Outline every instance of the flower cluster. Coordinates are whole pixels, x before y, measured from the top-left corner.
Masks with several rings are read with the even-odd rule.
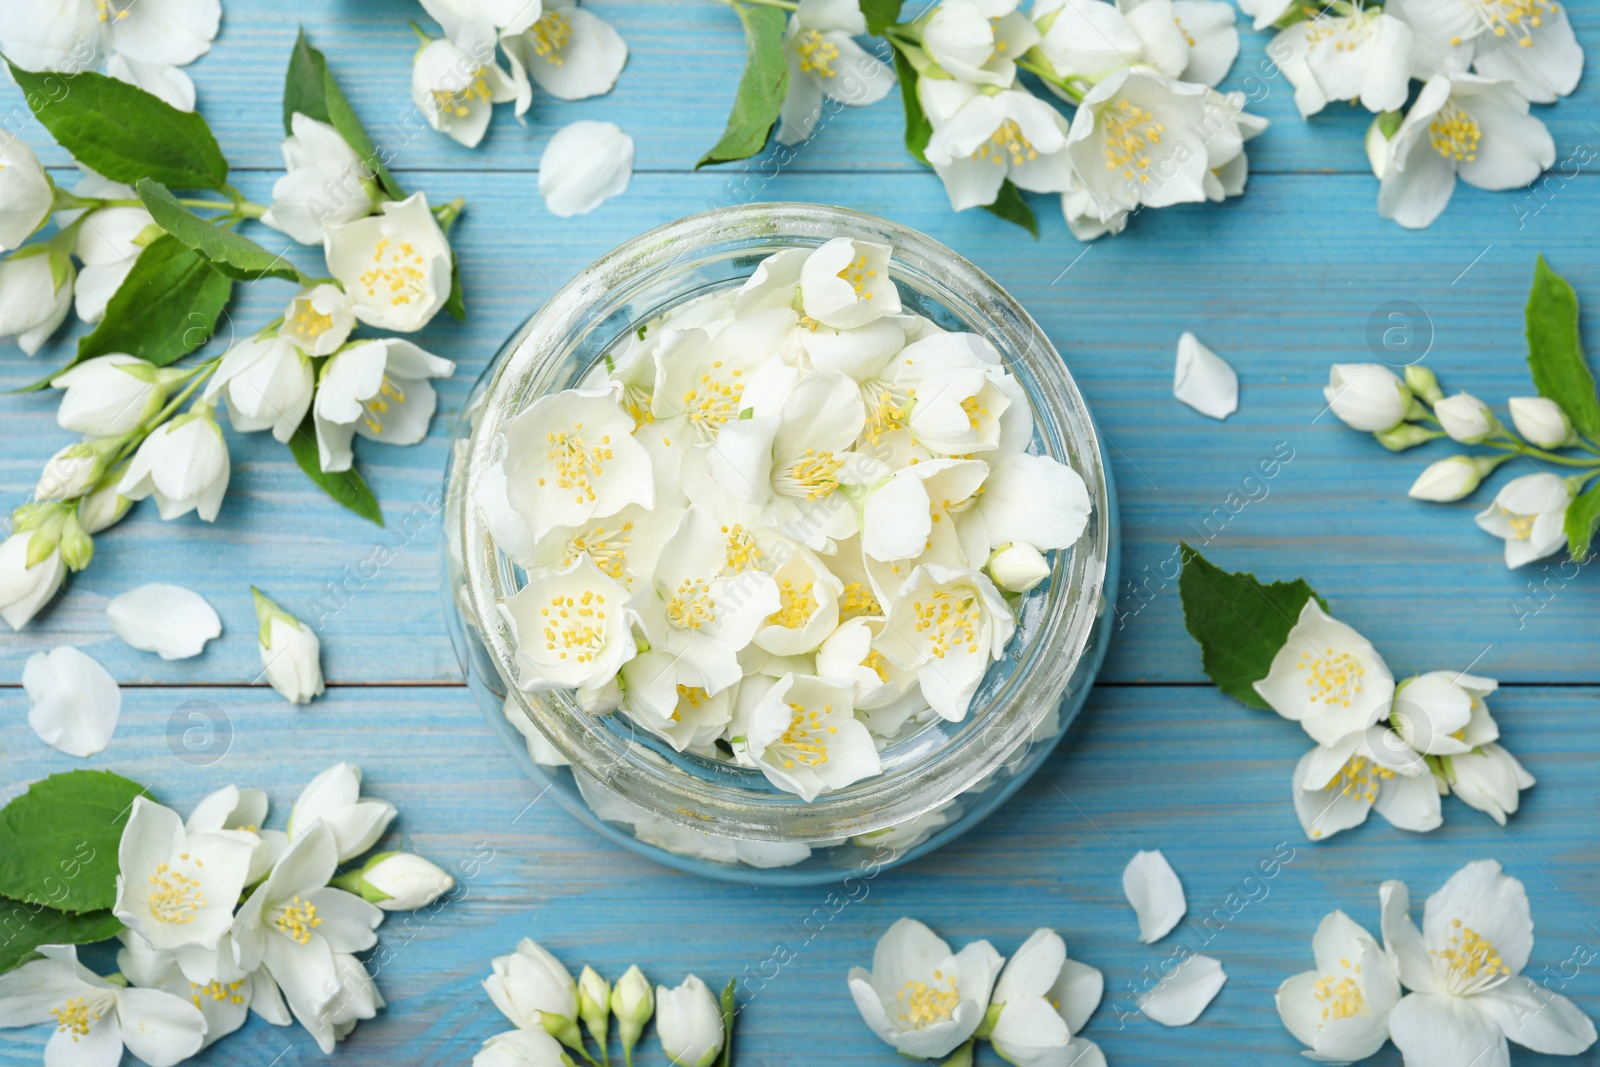
[[[1490,859],[1465,865],[1427,900],[1421,930],[1412,919],[1409,891],[1404,881],[1385,881],[1379,888],[1382,945],[1342,911],[1332,912],[1321,921],[1312,943],[1317,967],[1284,980],[1275,996],[1283,1025],[1310,1050],[1304,1055],[1321,1062],[1344,1063],[1367,1059],[1392,1039],[1409,1067],[1475,1062],[1509,1064],[1508,1041],[1545,1055],[1580,1055],[1596,1043],[1596,1027],[1570,999],[1523,973],[1533,950],[1533,924],[1525,886]]]
[[[44,1052],[47,1064],[114,1063],[123,1047],[153,1067],[170,1067],[241,1027],[250,1011],[279,1027],[299,1021],[326,1054],[385,1001],[357,954],[373,948],[385,912],[429,907],[454,886],[450,876],[424,858],[386,851],[340,873],[339,868],[371,850],[397,813],[392,804],[360,795],[360,769],[342,762],[319,774],[296,799],[286,830],[263,829],[269,801],[262,791],[228,786],[204,798],[186,818],[141,794],[134,799],[119,841],[113,916],[121,922],[118,974],[103,979],[80,964],[72,945],[41,945],[41,957],[0,977],[0,1026],[56,1025]]]
[[[1506,566],[1515,569],[1568,548],[1574,562],[1587,560],[1595,526],[1600,520],[1600,484],[1589,486],[1600,470],[1600,404],[1578,335],[1578,300],[1570,286],[1539,259],[1527,310],[1530,370],[1541,395],[1508,399],[1509,425],[1485,402],[1463,390],[1445,397],[1434,372],[1418,364],[1404,368],[1404,378],[1382,364],[1336,364],[1324,391],[1330,409],[1351,428],[1370,433],[1389,450],[1398,452],[1439,439],[1492,450],[1486,454],[1458,454],[1433,462],[1420,473],[1408,491],[1412,499],[1449,503],[1469,497],[1501,464],[1520,458],[1536,469],[1506,482],[1475,520],[1480,528],[1503,541]],[[1564,475],[1538,469],[1547,463],[1572,472]]]
[[[111,77],[157,96],[179,110],[193,111],[196,97],[194,84],[182,68],[208,52],[220,28],[221,0],[97,0],[93,3],[57,3],[50,0],[17,0],[0,23],[0,49],[10,62],[27,71],[68,73],[104,69]]]
[[[872,1031],[904,1056],[921,1060],[951,1056],[949,1063],[971,1064],[976,1040],[987,1040],[1005,1061],[1024,1067],[1045,1067],[1052,1064],[1104,1064],[1103,1056],[1095,1043],[1078,1035],[1100,1003],[1105,982],[1099,969],[1069,958],[1061,936],[1049,928],[1036,929],[1007,963],[986,939],[972,942],[957,953],[920,921],[901,917],[877,942],[871,969],[851,968],[847,983],[858,1010]]]
[[[986,339],[903,313],[886,246],[838,237],[815,248],[791,248],[763,260],[742,287],[696,299],[633,331],[575,388],[540,398],[504,425],[496,445],[502,458],[476,483],[475,498],[500,548],[527,570],[527,582],[501,609],[515,637],[519,683],[524,690],[576,689],[580,706],[597,715],[621,708],[635,726],[682,752],[735,761],[807,800],[880,772],[879,751],[889,740],[935,718],[962,722],[991,662],[999,658],[1015,630],[1019,600],[1053,570],[1044,553],[1073,546],[1088,520],[1084,481],[1069,466],[1033,451],[1034,423],[1027,395]]]
[[[1302,116],[1310,117],[1332,101],[1347,100],[1377,114],[1367,134],[1366,149],[1373,172],[1380,179],[1378,213],[1412,229],[1428,227],[1448,205],[1457,177],[1484,190],[1504,190],[1530,185],[1555,159],[1555,145],[1543,122],[1529,114],[1529,103],[1551,103],[1573,91],[1582,73],[1583,55],[1563,7],[1555,0],[1340,0],[1240,0],[1259,28],[1274,24],[1282,29],[1268,47],[1269,55],[1295,87],[1295,101]],[[1412,79],[1424,83],[1407,109]]]
[[[62,390],[56,422],[81,438],[48,460],[31,501],[15,511],[12,536],[0,546],[0,614],[19,629],[57,592],[68,571],[83,570],[93,556],[93,535],[119,521],[135,501],[153,496],[164,520],[189,514],[214,521],[229,484],[231,458],[216,415],[223,405],[236,432],[271,431],[322,489],[356,512],[380,522],[377,503],[353,466],[353,437],[404,445],[422,441],[437,400],[429,379],[448,376],[455,367],[404,339],[355,337],[357,326],[407,333],[422,329],[441,309],[464,315],[447,231],[462,208],[460,200],[431,210],[424,192],[405,196],[355,123],[320,54],[300,39],[287,79],[298,101],[323,117],[293,112],[283,150],[288,173],[276,182],[270,207],[252,203],[206,172],[212,162],[226,175],[225,159],[198,160],[187,183],[220,190],[226,200],[178,198],[146,172],[167,174],[178,166],[155,156],[161,130],[211,139],[199,115],[183,116],[148,94],[93,73],[56,76],[113,97],[129,118],[128,142],[111,151],[76,125],[57,123],[57,101],[23,80],[36,113],[85,167],[114,165],[115,179],[91,172],[70,191],[57,188],[29,147],[9,134],[1,142],[0,248],[17,249],[0,264],[0,335],[13,336],[32,355],[74,309],[94,330],[79,340],[76,358],[40,383]],[[265,278],[295,281],[302,287],[273,323],[219,355],[182,367],[176,361],[209,341],[235,281]],[[314,278],[233,229],[254,218],[301,242],[322,246],[330,277]],[[58,229],[41,241],[25,244],[53,215]]]
[[[1232,695],[1300,724],[1316,745],[1295,766],[1292,789],[1297,816],[1308,838],[1316,841],[1364,822],[1374,808],[1392,825],[1419,833],[1442,825],[1441,798],[1451,793],[1500,824],[1519,807],[1520,793],[1536,781],[1498,741],[1500,732],[1485,701],[1498,687],[1496,680],[1453,671],[1430,671],[1397,683],[1379,652],[1353,628],[1331,617],[1318,597],[1303,581],[1263,586],[1250,575],[1223,572],[1189,549],[1180,583],[1189,631],[1201,642],[1208,674]],[[1225,601],[1238,596],[1260,598],[1276,609],[1247,643],[1241,643]],[[1231,642],[1238,653],[1233,664],[1223,665],[1216,654]],[[1281,639],[1270,631],[1281,622]]]
[[[492,960],[492,974],[481,983],[493,1003],[517,1028],[489,1038],[473,1059],[473,1067],[570,1067],[573,1062],[563,1046],[591,1065],[609,1064],[610,1020],[614,1015],[625,1064],[632,1065],[632,1053],[653,1015],[658,1038],[670,1062],[681,1067],[708,1067],[719,1059],[723,1067],[731,1064],[732,1031],[735,1017],[734,982],[730,981],[719,998],[692,973],[677,987],[652,986],[638,966],[630,966],[614,986],[588,965],[577,980],[556,957],[530,938],[523,938],[513,953]],[[589,1053],[584,1031],[602,1054],[599,1062]]]

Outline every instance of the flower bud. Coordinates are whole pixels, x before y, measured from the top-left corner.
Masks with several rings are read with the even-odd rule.
[[[1001,546],[992,553],[988,565],[990,575],[998,586],[1011,592],[1024,593],[1032,589],[1049,576],[1051,569],[1050,564],[1040,552],[1032,546],[1021,542],[1012,542]]]
[[[586,964],[578,980],[578,1011],[591,1036],[602,1049],[607,1042],[611,989],[606,980]]]
[[[87,567],[94,554],[93,540],[85,530],[75,511],[67,514],[62,526],[59,543],[59,549],[62,561],[73,572],[80,571]]]
[[[1353,429],[1369,432],[1379,432],[1394,428],[1404,420],[1411,396],[1403,382],[1389,368],[1373,363],[1360,364],[1334,364],[1330,370],[1330,380],[1324,391],[1325,398],[1335,415]]]
[[[1439,400],[1434,406],[1434,413],[1446,433],[1455,441],[1465,444],[1477,444],[1490,436],[1494,429],[1492,415],[1484,403],[1468,393],[1460,392],[1454,396]]]
[[[15,535],[26,535],[26,566],[33,568],[57,551],[68,511],[59,501],[26,503],[13,511],[13,528]]]
[[[132,506],[133,501],[117,492],[117,485],[115,480],[87,494],[79,501],[78,516],[87,534],[95,534],[119,522]]]
[[[0,132],[0,252],[18,248],[48,220],[54,199],[54,188],[43,166],[31,148],[16,133]]]
[[[53,549],[41,558],[30,562],[34,533],[20,529],[0,545],[0,616],[15,630],[20,630],[57,592],[65,578],[66,570],[58,552]]]
[[[1413,364],[1404,369],[1404,382],[1413,394],[1430,404],[1437,403],[1443,395],[1434,372],[1420,364]]]
[[[1370,125],[1365,140],[1365,150],[1374,176],[1381,180],[1387,171],[1390,157],[1390,140],[1404,119],[1403,113],[1399,111],[1391,111],[1378,114]]]
[[[691,974],[677,988],[658,986],[656,992],[658,1011],[656,1021],[657,1036],[669,1060],[678,1067],[710,1067],[724,1044],[724,1030],[720,1007],[715,996],[702,980]]]
[[[1530,443],[1538,447],[1548,449],[1567,447],[1577,442],[1570,420],[1560,406],[1555,401],[1542,397],[1516,397],[1509,400],[1510,413],[1517,432]]]
[[[269,685],[292,704],[304,704],[325,691],[320,662],[320,642],[316,635],[306,626],[252,586],[259,627],[258,639],[260,655]]]
[[[612,990],[610,998],[610,1009],[617,1018],[619,1034],[626,1062],[631,1065],[631,1053],[654,1010],[654,999],[650,983],[638,966],[634,965],[628,969]]]
[[[106,469],[106,450],[100,442],[84,441],[64,447],[47,461],[37,484],[34,495],[38,500],[68,499],[84,495],[100,478]],[[113,439],[109,443],[119,443]]]
[[[1374,438],[1388,450],[1398,452],[1426,443],[1443,435],[1419,425],[1408,423],[1403,423],[1385,431],[1380,431],[1373,434]]]
[[[425,907],[452,888],[455,883],[450,875],[433,863],[417,855],[395,851],[382,853],[371,858],[357,875],[356,889],[365,900],[386,911],[408,911]]]
[[[1419,476],[1408,491],[1410,498],[1435,502],[1449,502],[1459,500],[1475,491],[1482,479],[1502,461],[1502,457],[1484,457],[1452,456],[1429,465]]]

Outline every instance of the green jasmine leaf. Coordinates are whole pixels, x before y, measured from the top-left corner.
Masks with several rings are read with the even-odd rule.
[[[1265,709],[1269,706],[1251,686],[1268,675],[1275,654],[1283,646],[1307,599],[1315,598],[1327,607],[1303,579],[1265,584],[1247,572],[1231,573],[1214,566],[1186,543],[1180,543],[1183,564],[1179,584],[1187,631],[1201,646],[1204,670],[1219,689],[1249,706]]]
[[[352,109],[331,70],[324,70],[324,83],[327,105],[331,123],[370,170],[385,194],[397,200],[405,199],[407,194],[388,169],[381,154],[372,141]]]
[[[114,937],[124,926],[109,910],[98,910],[76,915],[57,911],[51,908],[0,898],[0,975],[33,958],[39,946],[58,944],[87,944]]]
[[[860,7],[866,21],[867,34],[880,37],[886,29],[898,23],[903,0],[861,0]]]
[[[984,209],[999,218],[1023,228],[1037,239],[1039,235],[1037,222],[1033,211],[1023,198],[1020,191],[1010,179],[1005,179],[996,200],[991,204],[985,205]]]
[[[1591,555],[1591,543],[1595,529],[1600,523],[1600,481],[1576,497],[1568,507],[1564,520],[1570,556],[1575,562],[1585,563]]]
[[[745,159],[759,152],[765,145],[772,128],[778,119],[788,85],[788,69],[783,50],[783,36],[788,20],[788,13],[778,8],[742,4],[736,1],[733,5],[745,28],[747,59],[726,128],[719,142],[698,161],[696,167]]]
[[[737,1009],[736,989],[737,979],[730,979],[720,995],[720,1010],[723,1022],[724,1038],[722,1050],[718,1061],[721,1067],[731,1067],[733,1060],[733,1032]]]
[[[1585,359],[1580,336],[1578,299],[1572,287],[1549,267],[1541,255],[1537,260],[1534,279],[1526,309],[1526,330],[1529,347],[1528,360],[1534,383],[1541,395],[1558,403],[1581,434],[1591,438],[1600,437],[1600,401],[1597,397],[1594,377]]]
[[[899,49],[895,49],[894,58],[897,75],[901,89],[905,119],[905,142],[908,149],[917,160],[926,165],[925,150],[931,138],[932,128],[921,106],[917,91],[919,73],[905,53]]]
[[[50,776],[32,785],[0,810],[0,894],[13,901],[44,904],[59,911],[83,913],[109,908],[115,902],[119,844],[134,798],[151,794],[139,784],[109,772],[80,770]]]
[[[180,111],[155,96],[124,82],[90,71],[73,74],[25,71],[10,63],[11,74],[25,95],[30,109],[56,140],[80,162],[111,180],[132,184],[148,176],[172,188],[221,189],[226,183],[229,167],[204,119],[197,113]]]
[[[464,296],[456,254],[452,248],[451,257],[451,289],[443,310],[458,321],[465,321],[467,315],[464,300]]]
[[[310,44],[302,28],[298,32],[286,74],[282,106],[283,125],[286,135],[293,135],[292,117],[298,112],[318,121],[331,124],[326,97],[325,83],[326,61],[322,53]]]
[[[182,205],[164,185],[147,178],[136,184],[138,195],[157,224],[178,241],[206,258],[216,270],[235,280],[253,280],[269,277],[309,284],[310,280],[280,253],[273,253],[255,242],[235,232],[213,224]]]
[[[308,412],[303,422],[291,438],[289,447],[297,463],[307,476],[337,502],[362,517],[380,526],[384,525],[381,509],[374,495],[356,468],[341,472],[325,472],[321,469],[312,413]]]
[[[170,234],[157,239],[142,251],[133,268],[109,302],[103,319],[93,332],[80,339],[74,363],[115,351],[136,355],[158,366],[166,366],[206,344],[212,338],[216,322],[231,295],[232,280],[212,267],[211,262]]]

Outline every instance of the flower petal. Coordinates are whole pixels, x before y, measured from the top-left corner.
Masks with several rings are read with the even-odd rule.
[[[113,598],[107,605],[106,612],[112,628],[123,641],[135,649],[156,652],[165,660],[186,659],[200,654],[207,641],[220,635],[222,628],[220,618],[212,607],[200,594],[180,586],[164,583],[150,583]]]
[[[1122,876],[1123,891],[1138,916],[1140,942],[1149,944],[1161,939],[1183,918],[1187,906],[1183,888],[1176,874],[1160,850],[1138,852],[1126,866]]]
[[[1570,1056],[1582,1054],[1596,1042],[1597,1034],[1594,1024],[1569,998],[1548,989],[1528,976],[1515,975],[1502,985],[1481,994],[1474,1000],[1499,1026],[1509,1040],[1539,1053]]]
[[[169,1067],[194,1055],[201,1047],[206,1026],[203,1015],[191,1002],[173,994],[159,990],[129,988],[117,994],[117,1012],[122,1041],[130,1052],[151,1067]]]
[[[1178,341],[1174,386],[1174,397],[1202,414],[1221,421],[1238,408],[1238,378],[1232,367],[1204,345],[1192,333],[1185,331]]]
[[[1446,994],[1412,993],[1401,1000],[1389,1018],[1390,1037],[1401,1052],[1408,1067],[1509,1067],[1510,1061],[1506,1038],[1493,1018],[1476,1004],[1477,998],[1461,998]]]
[[[1044,996],[1056,980],[1066,959],[1066,947],[1060,935],[1048,928],[1041,928],[1034,931],[1012,956],[996,984],[993,996],[995,1004],[1030,996]]]
[[[613,123],[581,120],[567,125],[552,137],[540,159],[539,172],[539,191],[551,213],[562,218],[589,213],[606,200],[623,192],[629,184],[634,163],[634,141]]]
[[[121,698],[117,683],[101,664],[77,648],[62,646],[47,652],[34,653],[25,663],[22,680],[29,702],[28,722],[41,740],[67,754],[84,758],[104,750],[112,736],[120,714]]]
[[[1499,863],[1493,860],[1480,860],[1468,864],[1455,873],[1426,903],[1422,930],[1426,944],[1436,950],[1446,949],[1458,924],[1470,928],[1492,944],[1511,974],[1520,973],[1527,964],[1533,946],[1533,923],[1525,887],[1521,881],[1504,873]]]
[[[1157,986],[1140,997],[1138,1003],[1142,1012],[1154,1021],[1169,1027],[1183,1026],[1194,1022],[1221,990],[1227,978],[1219,961],[1205,955],[1194,955],[1187,958]]]

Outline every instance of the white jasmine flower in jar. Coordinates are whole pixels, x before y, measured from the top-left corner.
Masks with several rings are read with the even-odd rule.
[[[451,285],[451,252],[448,242],[430,210],[424,193],[418,192],[405,200],[383,202],[380,214],[351,221],[324,224],[324,245],[328,268],[350,298],[352,315],[358,320],[379,329],[414,332],[428,323],[447,301]]]
[[[1388,1039],[1388,1017],[1402,995],[1393,963],[1370,934],[1338,910],[1321,920],[1312,943],[1317,967],[1284,980],[1274,995],[1280,1017],[1289,1032],[1310,1049],[1305,1056],[1322,1062],[1339,1063],[1359,1061],[1376,1053]]]
[[[1017,11],[1017,0],[943,0],[932,12],[923,28],[922,41],[927,53],[947,73],[957,80],[1003,88],[1011,86],[1016,78],[1016,60],[1041,40],[1039,31],[1029,19]]]
[[[619,676],[622,685],[621,706],[636,724],[667,741],[677,751],[709,752],[712,745],[723,734],[733,715],[733,700],[739,682],[708,693],[708,687],[726,681],[726,675],[711,681],[703,674],[693,656],[649,649],[622,665]]]
[[[526,113],[532,100],[530,80],[548,94],[562,100],[580,100],[610,92],[628,58],[627,45],[611,24],[571,0],[546,0],[541,4],[519,5],[539,12],[536,20],[524,28],[507,27],[498,40],[508,59],[517,117]],[[519,14],[518,22],[527,16]]]
[[[517,89],[512,77],[492,62],[493,38],[464,47],[448,39],[432,40],[419,49],[413,61],[412,82],[412,100],[431,127],[468,148],[476,147],[488,128],[494,104],[517,99]]]
[[[1394,111],[1404,106],[1409,90],[1412,31],[1407,24],[1381,8],[1364,8],[1358,4],[1342,14],[1336,9],[1323,12],[1315,18],[1295,23],[1280,32],[1268,46],[1268,52],[1294,87],[1295,104],[1303,118],[1320,112],[1330,101],[1355,100],[1371,112]]]
[[[528,584],[500,606],[516,638],[516,657],[522,669],[519,684],[528,691],[583,688],[602,684],[636,653],[626,589],[598,570],[587,558],[566,569],[530,579]]]
[[[746,738],[735,745],[773,784],[810,802],[823,793],[833,791],[882,771],[876,746],[868,729],[854,714],[852,686],[812,676],[788,674],[778,680],[752,711]]]
[[[272,191],[272,203],[259,221],[307,245],[323,244],[327,227],[351,222],[371,214],[380,198],[380,192],[370,170],[333,126],[297,112],[291,116],[291,134],[283,140],[281,147],[287,173],[275,181]]]
[[[882,653],[904,671],[915,671],[921,690],[933,710],[951,722],[963,721],[991,660],[999,660],[1016,627],[1008,606],[988,577],[981,572],[931,565],[917,566],[895,596],[881,640]]]
[[[813,652],[837,628],[839,617],[839,599],[843,594],[843,583],[830,572],[819,557],[804,547],[797,547],[787,559],[770,573],[778,588],[780,607],[768,617],[753,638],[756,645],[777,656],[792,656]]]
[[[935,127],[925,155],[943,182],[954,211],[993,203],[1007,178],[1021,188],[1037,192],[1064,192],[1072,183],[1072,164],[1067,151],[1067,121],[1052,107],[1023,90],[1003,90],[991,95],[963,82],[930,83],[924,96],[938,95],[941,108],[949,111]]]
[[[881,100],[895,85],[893,69],[861,48],[852,38],[866,34],[866,23],[858,4],[847,0],[801,0],[785,31],[784,46],[789,75],[789,85],[780,116],[778,143],[792,145],[809,139],[823,110],[823,98],[848,106],[864,106]]]
[[[957,953],[920,921],[902,917],[878,940],[870,971],[856,966],[849,971],[849,987],[859,1012],[874,1033],[901,1053],[914,1058],[936,1059],[948,1055],[973,1035],[986,1014],[994,984],[1004,961],[987,940],[974,941]]]
[[[356,341],[335,354],[323,366],[315,395],[313,411],[321,469],[326,472],[349,470],[353,462],[353,436],[394,445],[412,445],[424,439],[438,399],[429,379],[447,377],[454,371],[454,363],[427,352],[408,341],[391,339]]]
[[[845,330],[860,327],[885,316],[901,314],[899,291],[887,272],[892,250],[889,246],[842,237],[829,240],[814,250],[790,249],[764,259],[735,296],[735,312],[741,317],[758,307],[793,307],[819,325]]]
[[[1309,735],[1321,745],[1332,745],[1375,725],[1388,712],[1395,688],[1391,671],[1373,646],[1351,627],[1328,616],[1314,597],[1308,598],[1282,646],[1274,656],[1268,676],[1252,684],[1256,692],[1282,717],[1300,723]]]
[[[1475,517],[1476,525],[1505,542],[1505,561],[1508,568],[1514,569],[1557,552],[1566,544],[1565,513],[1575,493],[1568,480],[1554,474],[1541,472],[1517,477],[1502,487],[1491,504]]]
[[[989,465],[981,460],[939,458],[921,461],[902,468],[870,490],[861,505],[861,549],[869,559],[883,563],[919,559],[925,554],[949,550],[964,559],[960,546],[951,544],[956,525],[952,512],[971,505],[990,472]]]
[[[855,684],[853,705],[870,730],[880,736],[893,736],[917,707],[915,674],[901,669],[883,655],[879,647],[886,620],[881,617],[856,617],[842,622],[817,650],[816,669],[822,677],[852,680]]]
[[[1542,121],[1530,115],[1528,101],[1511,83],[1455,72],[1438,74],[1427,81],[1400,125],[1381,147],[1375,172],[1380,179],[1379,214],[1413,230],[1427,227],[1446,208],[1458,177],[1479,188],[1495,191],[1527,186],[1555,161],[1555,143]]]

